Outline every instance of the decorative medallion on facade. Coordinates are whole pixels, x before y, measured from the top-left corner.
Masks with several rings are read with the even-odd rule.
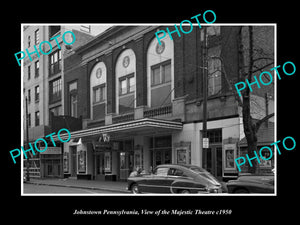
[[[164,51],[165,47],[165,42],[163,41],[161,41],[161,45],[158,43],[157,42],[156,49],[156,53],[159,54],[160,54]]]
[[[100,68],[99,67],[96,71],[96,76],[98,79],[101,78],[102,74],[102,69]]]
[[[123,59],[123,66],[124,68],[128,67],[128,66],[130,62],[130,60],[129,56],[125,56]]]

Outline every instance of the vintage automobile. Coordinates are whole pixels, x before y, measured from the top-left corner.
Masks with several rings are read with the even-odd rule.
[[[191,165],[186,165],[166,164],[157,166],[153,173],[149,174],[144,174],[132,173],[128,178],[128,185],[127,189],[132,191],[132,193],[195,193],[222,193],[222,185],[208,172],[204,169],[200,167]]]
[[[271,174],[258,175],[254,175],[248,174],[240,175],[237,180],[232,180],[228,181],[226,185],[228,190],[228,193],[274,193],[274,174],[269,173]]]

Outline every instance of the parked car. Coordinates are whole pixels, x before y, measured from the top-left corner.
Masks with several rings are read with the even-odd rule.
[[[231,180],[227,182],[227,185],[228,193],[274,193],[274,174],[256,175],[247,174],[239,176],[237,180]]]
[[[164,165],[160,165],[155,168],[154,172],[150,174],[146,174],[132,173],[128,178],[128,185],[127,189],[132,191],[132,193],[222,193],[222,186],[220,182],[207,171],[201,167],[190,165],[186,165],[166,164]]]

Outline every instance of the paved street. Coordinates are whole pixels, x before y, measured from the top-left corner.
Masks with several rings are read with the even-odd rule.
[[[28,184],[24,183],[24,194],[117,194],[119,193],[100,190],[95,190],[80,188],[52,186],[44,185]]]

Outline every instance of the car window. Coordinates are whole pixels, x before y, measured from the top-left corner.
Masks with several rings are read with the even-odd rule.
[[[159,167],[161,168],[157,168],[154,173],[155,175],[160,176],[167,176],[169,168]]]
[[[170,168],[168,174],[168,175],[173,176],[185,176],[186,178],[186,176],[182,170],[173,168]]]

